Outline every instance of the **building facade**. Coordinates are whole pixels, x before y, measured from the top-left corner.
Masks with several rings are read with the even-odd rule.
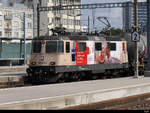
[[[51,35],[51,29],[55,28],[56,27],[62,27],[66,28],[67,31],[72,32],[76,31],[77,32],[81,31],[81,10],[66,10],[62,11],[58,10],[57,11],[53,11],[43,12],[40,13],[40,35]],[[81,0],[8,0],[9,4],[12,5],[16,3],[23,3],[30,8],[34,9],[33,10],[33,21],[34,21],[33,25],[34,27],[33,32],[35,38],[37,35],[37,4],[40,4],[42,6],[48,6],[48,7],[60,5],[70,5],[81,4]]]
[[[81,10],[79,9],[76,9],[72,10],[60,10],[52,11],[48,12],[48,16],[49,22],[48,28],[51,29],[57,27],[62,27],[67,28],[65,29],[69,32],[80,32],[82,28],[81,27],[81,15],[82,17]],[[80,5],[81,4],[81,0],[49,0],[48,3],[49,8],[50,6],[65,5],[78,5],[76,4]]]
[[[128,30],[129,30],[133,27],[135,22],[134,19],[134,8],[132,7],[127,7],[123,8],[123,29]],[[138,9],[138,21],[139,27],[140,27],[142,32],[146,32],[147,17],[147,6],[139,6]]]
[[[26,37],[27,38],[33,38],[33,10],[31,9],[21,8],[15,7],[11,7],[1,6],[0,9],[0,37],[13,38],[24,38],[24,32]],[[25,27],[24,26],[24,21],[25,23]],[[25,17],[24,19],[24,15],[25,13]],[[24,31],[24,27],[25,29]]]

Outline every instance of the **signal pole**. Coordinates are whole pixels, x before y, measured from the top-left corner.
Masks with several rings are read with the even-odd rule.
[[[88,33],[90,33],[90,16],[88,16]]]
[[[147,0],[147,69],[144,74],[145,77],[150,77],[150,0]]]
[[[135,42],[135,73],[134,78],[138,78],[139,76],[139,71],[138,73],[139,70],[138,68],[139,62],[138,58],[139,60],[138,54],[138,42]],[[134,14],[135,26],[136,32],[140,31],[138,29],[138,4],[137,0],[134,0]]]

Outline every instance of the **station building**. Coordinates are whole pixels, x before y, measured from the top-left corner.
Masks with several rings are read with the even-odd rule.
[[[32,39],[33,37],[33,11],[32,9],[17,7],[11,7],[5,6],[1,4],[0,7],[0,38],[1,40],[3,38],[2,42],[0,39],[0,58],[18,58],[22,57],[23,59],[23,50],[24,52],[23,45],[23,41],[22,43],[22,47],[20,47],[20,39],[24,39],[24,35],[26,39]],[[29,42],[27,42],[27,55],[30,55],[31,51],[31,43]],[[11,39],[13,40],[8,40]],[[24,25],[25,23],[25,27]]]
[[[81,30],[81,15],[82,17],[81,10],[79,9],[75,9],[73,10],[60,10],[52,11],[48,12],[49,26],[48,24],[49,29],[57,27],[61,27],[59,26],[66,28],[67,31],[70,32],[80,32]],[[51,6],[56,6],[61,4],[62,5],[75,5],[79,4],[77,5],[81,4],[81,0],[61,0],[63,1],[55,0],[49,0],[48,3],[49,8]]]
[[[57,27],[62,27],[66,28],[66,31],[71,32],[80,32],[82,28],[81,27],[81,19],[82,13],[81,15],[81,10],[77,9],[79,10],[75,9],[77,10],[59,10],[55,11],[41,12],[40,15],[40,35],[47,35],[47,36],[51,34],[51,29]],[[60,5],[70,5],[81,4],[81,0],[18,0],[8,0],[8,5],[9,3],[12,7],[15,3],[22,3],[29,8],[33,9],[33,17],[34,25],[33,34],[35,38],[37,35],[37,4],[41,4],[41,6],[46,6],[48,7]]]
[[[31,9],[26,8],[12,7],[8,7],[1,5],[0,8],[0,37],[13,38],[24,38],[24,32],[26,37],[27,38],[33,38],[33,10]],[[25,22],[25,32],[24,29],[24,20]],[[25,17],[24,19],[24,15],[25,13]]]

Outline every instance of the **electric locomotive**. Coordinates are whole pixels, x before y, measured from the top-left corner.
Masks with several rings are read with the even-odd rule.
[[[96,76],[94,75],[100,76],[104,76],[104,74],[106,74],[116,72],[124,72],[129,69],[128,55],[127,46],[127,41],[126,41],[122,38],[112,38],[114,39],[97,36],[87,36],[82,35],[84,36],[42,36],[37,39],[33,40],[32,48],[32,52],[30,60],[29,69],[28,67],[27,72],[28,76],[32,82],[38,82],[42,81],[50,83],[62,81],[64,82],[72,80],[77,80],[79,81],[86,78],[91,78]]]

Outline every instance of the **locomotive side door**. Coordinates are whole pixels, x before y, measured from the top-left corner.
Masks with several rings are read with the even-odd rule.
[[[70,57],[71,55],[71,48],[72,42],[68,40],[66,41],[64,41],[64,45],[65,51],[64,50],[65,54],[64,57],[65,65],[72,65],[72,58]]]

